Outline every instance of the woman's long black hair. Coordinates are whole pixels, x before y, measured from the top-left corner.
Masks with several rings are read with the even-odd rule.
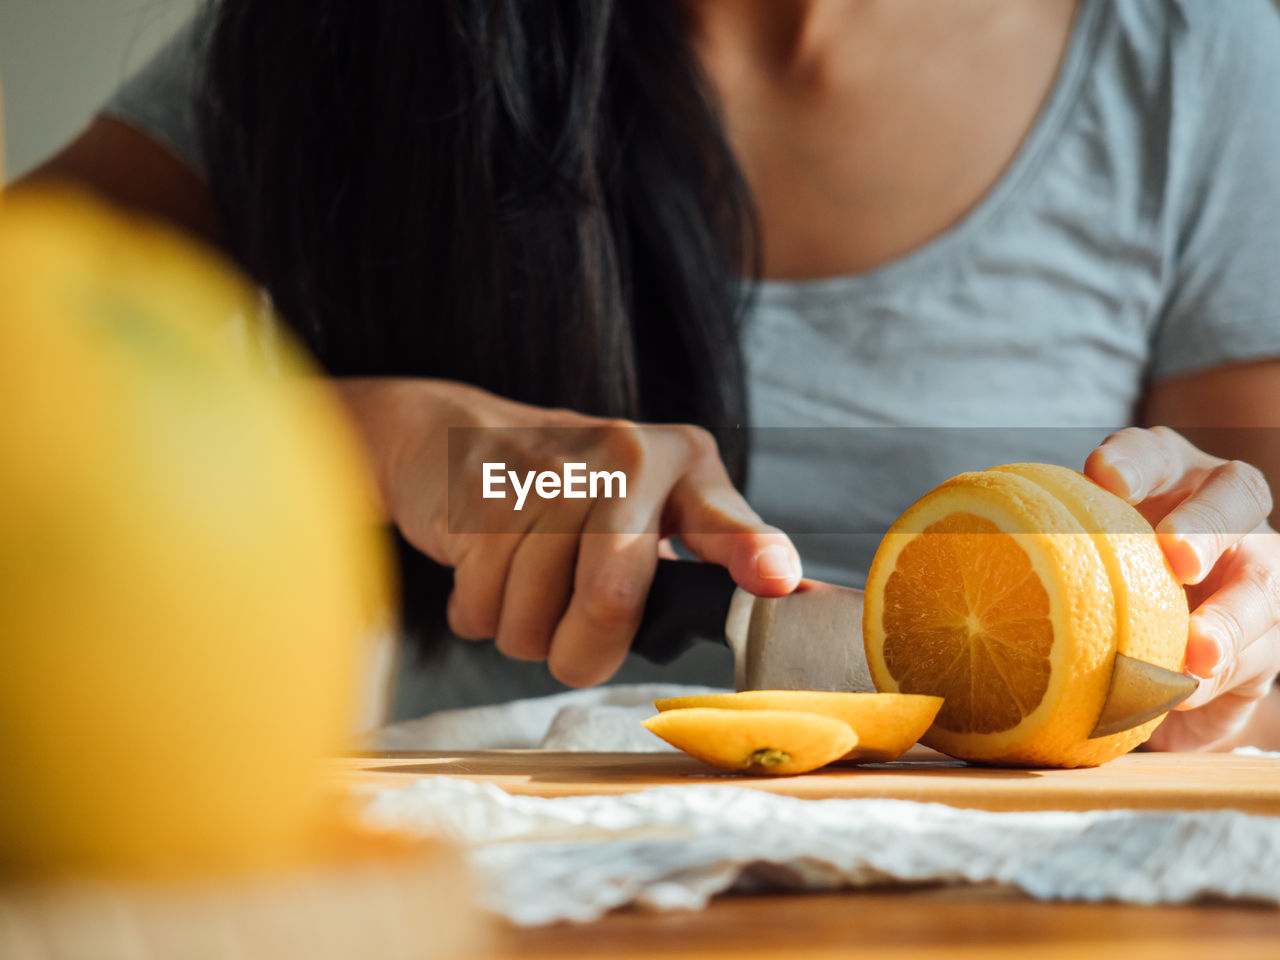
[[[331,374],[442,377],[475,384],[517,401],[653,422],[693,422],[721,432],[725,462],[741,481],[745,458],[740,429],[746,415],[739,330],[744,284],[757,268],[751,204],[690,43],[679,0],[216,0],[200,126],[210,185],[236,255],[269,291],[280,311]],[[407,623],[422,635],[442,608],[438,570],[402,543]]]

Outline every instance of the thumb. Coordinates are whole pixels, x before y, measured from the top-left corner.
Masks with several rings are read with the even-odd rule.
[[[693,554],[702,560],[724,566],[739,586],[758,596],[777,597],[789,594],[797,587],[803,575],[799,554],[784,532],[763,522],[727,480],[699,481],[686,477],[671,490],[664,513],[664,532],[677,535]]]

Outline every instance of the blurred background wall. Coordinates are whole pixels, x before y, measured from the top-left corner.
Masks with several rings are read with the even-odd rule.
[[[4,96],[6,179],[15,178],[60,148],[84,126],[115,87],[151,54],[193,10],[199,0],[0,0],[0,83]]]

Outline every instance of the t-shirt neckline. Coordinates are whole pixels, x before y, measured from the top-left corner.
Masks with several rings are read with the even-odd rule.
[[[1109,0],[1080,0],[1053,86],[1021,144],[994,184],[956,223],[910,252],[864,271],[809,279],[766,279],[753,284],[757,300],[772,302],[788,300],[847,296],[857,288],[900,281],[904,276],[928,272],[967,243],[1015,196],[1043,161],[1074,107],[1093,59],[1102,5]]]

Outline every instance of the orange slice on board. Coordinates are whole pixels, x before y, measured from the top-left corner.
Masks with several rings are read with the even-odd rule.
[[[659,711],[702,707],[741,710],[785,710],[809,712],[837,718],[848,724],[858,736],[858,744],[840,759],[844,762],[886,762],[895,759],[917,742],[932,722],[942,704],[941,697],[908,694],[779,690],[756,690],[733,693],[695,695],[669,698],[654,701]]]
[[[847,723],[829,716],[794,710],[740,710],[699,707],[668,710],[643,722],[649,730],[677,748],[714,767],[752,774],[787,775],[809,772],[842,757],[858,743],[858,737]]]

